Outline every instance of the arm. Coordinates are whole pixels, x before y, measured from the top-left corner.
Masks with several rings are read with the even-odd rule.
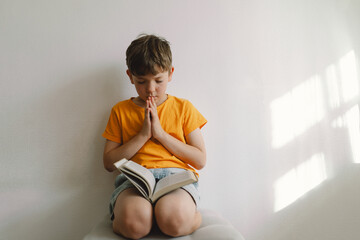
[[[151,136],[151,129],[150,114],[148,108],[145,111],[145,117],[143,126],[140,132],[130,140],[124,144],[117,143],[109,140],[106,141],[103,156],[103,162],[105,169],[111,172],[117,169],[113,164],[117,161],[123,158],[130,159],[134,156],[139,149],[148,141]]]
[[[165,148],[173,154],[184,162],[192,166],[198,170],[202,169],[206,163],[206,153],[205,146],[201,132],[199,128],[198,128],[186,136],[186,140],[187,144],[182,142],[170,135],[164,131],[162,134],[155,137]]]
[[[204,141],[201,132],[199,128],[194,130],[186,136],[186,144],[170,135],[162,129],[158,116],[155,102],[151,98],[147,102],[151,115],[151,120],[152,136],[158,140],[165,148],[178,158],[184,162],[192,166],[196,169],[200,170],[205,166],[206,162],[206,153]]]
[[[147,138],[145,138],[139,134],[123,145],[120,144],[109,140],[106,141],[104,151],[103,158],[104,168],[110,172],[112,172],[117,169],[116,168],[113,164],[117,161],[123,158],[130,159],[134,156],[137,151],[144,145],[147,140]]]

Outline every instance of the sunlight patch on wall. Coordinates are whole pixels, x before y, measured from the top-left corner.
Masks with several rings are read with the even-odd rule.
[[[292,169],[276,181],[274,185],[275,197],[274,211],[276,212],[288,206],[294,202],[309,191],[317,186],[321,183],[327,178],[324,154],[323,153],[319,153],[312,156],[312,157],[295,168]]]
[[[352,154],[354,163],[360,163],[360,119],[359,115],[360,113],[359,109],[359,105],[356,105],[349,110],[342,116],[339,117],[332,122],[332,127],[337,128],[347,128],[348,130],[349,139],[352,151]]]
[[[357,64],[355,52],[352,50],[339,59],[336,63],[329,65],[322,74],[317,74],[297,86],[282,96],[272,101],[270,105],[272,126],[272,146],[275,150],[281,148],[306,132],[318,123],[323,120],[328,111],[331,118],[331,112],[338,114],[346,109],[346,113],[332,121],[331,126],[334,128],[343,128],[347,130],[354,163],[360,163],[360,115],[359,104],[351,104],[355,99],[359,97],[359,81],[357,71]],[[274,210],[276,212],[288,206],[312,189],[322,183],[327,177],[324,153],[319,153],[314,155],[309,159],[291,170],[277,180],[274,184],[274,191],[275,195]]]
[[[270,105],[272,126],[272,147],[276,149],[280,148],[290,142],[295,138],[305,132],[311,127],[322,120],[325,114],[324,96],[323,92],[324,86],[319,75],[315,75],[294,88],[284,95],[272,101]],[[359,96],[359,81],[356,66],[356,59],[355,52],[352,50],[346,54],[335,64],[329,65],[325,70],[325,78],[328,91],[328,100],[330,109],[338,108],[343,104]]]
[[[327,67],[325,71],[326,73],[326,79],[328,88],[329,102],[330,108],[333,109],[339,107],[340,107],[341,100],[340,93],[340,85],[338,75],[338,70],[334,64],[333,64],[328,67]]]
[[[271,111],[272,129],[272,148],[279,148],[291,141],[296,137],[300,135],[321,120],[324,116],[323,89],[322,83],[320,77],[317,75],[314,76],[297,86],[281,97],[272,101],[270,107]]]
[[[354,51],[350,51],[350,52],[340,59],[339,65],[340,71],[341,89],[344,102],[347,102],[355,97],[359,95],[359,81],[357,76],[356,65],[356,59]]]
[[[352,50],[345,55],[339,60],[338,64],[333,64],[327,67],[325,71],[326,81],[328,88],[329,104],[331,109],[333,109],[341,106],[341,102],[342,103],[348,102],[359,95],[359,83],[358,76],[356,68],[356,59],[354,51]]]

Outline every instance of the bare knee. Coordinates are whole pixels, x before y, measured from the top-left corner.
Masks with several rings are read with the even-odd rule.
[[[122,192],[118,197],[116,202],[114,211],[113,230],[114,232],[127,238],[134,239],[138,239],[143,237],[147,235],[151,230],[152,225],[153,215],[152,205],[145,199],[134,189],[129,189]]]
[[[152,224],[152,216],[146,216],[146,214],[142,215],[134,214],[125,214],[125,215],[114,219],[113,224],[113,230],[114,232],[127,238],[134,239],[139,239],[147,235],[148,235],[151,230]]]
[[[181,189],[179,189],[159,199],[156,205],[154,210],[156,221],[160,229],[163,233],[173,237],[176,237],[190,234],[196,230],[200,226],[201,222],[201,214],[197,210],[194,202],[189,194]]]
[[[176,237],[189,234],[186,230],[186,224],[187,226],[190,219],[189,219],[180,211],[176,211],[166,212],[156,211],[155,213],[156,219],[158,226],[163,233],[170,236],[175,237]]]

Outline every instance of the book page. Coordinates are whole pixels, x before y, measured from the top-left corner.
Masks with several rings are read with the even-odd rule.
[[[172,191],[183,186],[196,182],[198,181],[197,177],[194,172],[187,170],[189,171],[186,171],[170,175],[158,181],[158,182],[155,188],[154,193],[151,199],[154,202],[160,197],[167,193]]]
[[[140,192],[144,197],[150,201],[151,201],[149,197],[149,189],[148,187],[143,180],[138,177],[137,175],[132,172],[125,169],[123,169],[122,172],[125,176]]]
[[[153,174],[147,169],[136,163],[132,161],[127,162],[121,166],[122,171],[132,175],[133,177],[136,177],[144,183],[142,184],[137,184],[140,186],[146,186],[146,191],[148,194],[148,196],[151,196],[156,183]],[[135,181],[136,180],[132,177],[133,181]],[[136,182],[140,182],[137,179]]]

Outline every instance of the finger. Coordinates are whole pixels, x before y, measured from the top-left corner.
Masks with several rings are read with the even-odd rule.
[[[157,107],[157,106],[155,102],[154,97],[152,97],[151,100],[151,104],[154,109],[158,108]]]
[[[149,111],[147,107],[145,109],[145,119],[148,119],[149,115]]]
[[[152,113],[153,115],[152,110],[150,106],[146,108],[147,113],[147,117],[151,122],[152,117]]]
[[[152,104],[156,107],[157,106],[155,100],[155,98],[153,96],[151,99]]]
[[[146,107],[149,109],[153,108],[152,107],[151,102],[152,101],[148,100],[146,102]]]
[[[146,102],[145,112],[146,118],[151,118],[150,111],[151,109],[149,105],[150,105],[148,99]]]
[[[149,101],[148,99],[149,104],[149,108],[153,108],[154,107],[153,104],[152,100],[149,96]]]
[[[152,120],[152,116],[151,109],[148,109],[147,112],[147,120],[149,123],[150,124]]]

